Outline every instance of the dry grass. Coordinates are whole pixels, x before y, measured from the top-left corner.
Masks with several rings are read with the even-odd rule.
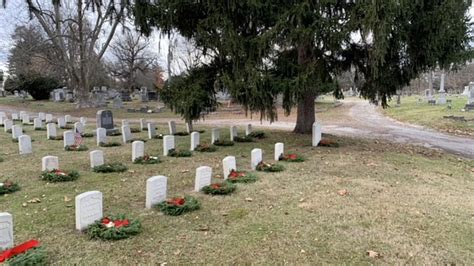
[[[35,132],[28,126],[27,131],[33,138],[34,155],[18,156],[18,144],[11,142],[10,135],[0,131],[1,155],[5,160],[0,163],[2,169],[1,178],[9,177],[21,183],[22,191],[0,198],[0,210],[12,213],[14,217],[16,244],[34,238],[42,242],[53,264],[121,264],[126,265],[167,263],[174,264],[204,263],[209,264],[323,264],[364,264],[373,263],[396,264],[474,264],[474,194],[474,162],[422,148],[344,138],[339,138],[341,148],[312,148],[309,136],[298,136],[282,131],[267,131],[269,138],[253,143],[238,143],[232,147],[220,147],[217,153],[196,153],[190,158],[164,158],[162,163],[155,165],[135,165],[131,163],[131,144],[112,148],[103,148],[107,162],[122,162],[129,166],[129,172],[115,174],[94,174],[89,167],[89,152],[64,152],[61,141],[46,141],[44,132]],[[248,185],[239,185],[236,193],[229,196],[214,197],[192,192],[195,168],[204,165],[213,166],[214,174],[222,175],[221,160],[228,155],[236,155],[239,169],[247,171],[250,166],[250,150],[255,147],[263,148],[266,160],[272,159],[273,143],[284,140],[286,151],[296,152],[308,158],[304,163],[285,163],[287,170],[280,173],[258,173],[259,181]],[[133,238],[112,243],[89,240],[74,230],[74,196],[89,190],[98,190],[104,192],[104,213],[126,213],[141,220],[144,232]],[[192,194],[202,202],[202,210],[177,217],[165,216],[154,210],[145,210],[145,179],[158,174],[168,176],[168,196]],[[57,155],[60,159],[60,167],[66,170],[76,169],[82,174],[78,181],[70,183],[48,184],[37,179],[41,169],[41,158],[46,155]],[[148,140],[146,153],[162,155],[162,140]],[[189,149],[189,137],[177,137],[178,148]],[[43,202],[22,207],[22,203],[37,197]],[[371,258],[365,253],[369,250],[379,251],[381,258]],[[206,128],[206,132],[201,137],[202,142],[210,142],[210,129]],[[95,149],[95,139],[90,138],[85,141],[91,150]],[[160,133],[165,133],[165,124],[158,124]],[[343,197],[337,193],[344,188],[349,193]],[[226,138],[227,129],[220,132]],[[134,136],[146,137],[144,132]],[[113,141],[120,141],[120,137],[113,137]]]

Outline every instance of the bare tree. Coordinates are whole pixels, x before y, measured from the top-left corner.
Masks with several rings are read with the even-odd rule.
[[[62,63],[68,75],[70,86],[76,89],[77,103],[78,108],[91,106],[89,99],[90,80],[94,67],[100,63],[112,39],[119,24],[124,20],[125,10],[130,1],[126,0],[115,1],[113,0],[100,0],[48,1],[41,3],[38,1],[26,0],[27,5],[32,16],[37,20],[48,37],[51,41],[58,56],[57,60]]]

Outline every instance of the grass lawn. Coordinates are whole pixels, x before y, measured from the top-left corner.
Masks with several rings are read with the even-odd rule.
[[[123,162],[130,168],[127,172],[116,174],[94,174],[89,167],[89,152],[96,148],[94,138],[84,139],[89,151],[84,152],[67,152],[62,149],[62,141],[49,141],[45,139],[46,132],[34,131],[31,126],[24,129],[34,139],[32,155],[18,156],[18,144],[11,141],[10,134],[0,132],[1,179],[9,178],[20,183],[22,190],[0,198],[0,211],[13,213],[16,245],[33,238],[40,240],[48,253],[50,262],[57,265],[74,264],[95,265],[99,264],[126,265],[167,263],[172,264],[198,263],[203,264],[367,264],[371,263],[402,264],[474,264],[474,162],[419,147],[403,146],[374,141],[331,137],[340,141],[340,148],[310,147],[310,136],[299,136],[283,131],[267,131],[268,138],[252,143],[237,143],[232,147],[220,147],[216,153],[195,153],[191,158],[162,158],[162,163],[155,165],[135,165],[131,163],[131,144],[108,148],[98,148],[104,151],[106,162]],[[265,160],[273,159],[273,144],[280,141],[285,142],[285,150],[295,152],[307,158],[303,163],[283,163],[287,170],[277,173],[258,173],[259,180],[255,183],[239,185],[235,193],[228,196],[211,196],[193,192],[195,168],[205,165],[213,167],[214,175],[222,175],[221,160],[228,155],[236,156],[239,170],[248,170],[250,166],[250,150],[256,147],[263,148]],[[92,241],[75,230],[74,196],[89,190],[98,190],[104,193],[104,214],[124,213],[141,220],[144,232],[132,238],[115,242]],[[187,194],[197,197],[203,206],[200,210],[176,217],[162,215],[159,211],[145,209],[145,180],[154,175],[168,175],[168,197]],[[78,170],[81,175],[77,181],[49,184],[38,179],[41,171],[41,158],[47,155],[59,156],[61,169]],[[162,140],[149,140],[146,144],[146,154],[162,155]],[[178,148],[189,149],[189,136],[176,137]],[[201,137],[201,143],[210,141],[210,128],[198,128],[207,130]],[[373,259],[367,255],[369,249],[378,252],[381,256]],[[34,198],[40,198],[42,202],[22,204]],[[159,133],[164,133],[165,124],[158,124]],[[221,130],[222,138],[228,138],[228,130]],[[145,138],[146,131],[133,136]],[[112,141],[120,141],[120,137],[111,137]]]
[[[417,103],[420,96],[402,97],[400,107],[396,107],[396,97],[389,104],[392,106],[382,111],[387,115],[401,121],[412,123],[447,132],[474,136],[474,112],[461,112],[467,102],[467,98],[464,96],[460,97],[454,96],[448,96],[447,99],[452,99],[452,109],[448,109],[446,105],[437,105],[433,106],[428,104],[425,100],[421,103]],[[462,116],[469,121],[465,122],[442,118],[445,116],[453,116]]]

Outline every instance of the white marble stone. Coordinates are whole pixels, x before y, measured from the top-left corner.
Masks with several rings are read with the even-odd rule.
[[[105,128],[97,128],[96,130],[96,134],[97,146],[100,146],[100,143],[107,143],[107,133]]]
[[[23,124],[27,124],[27,125],[31,123],[29,114],[25,114],[27,113],[23,114],[22,118],[22,122]]]
[[[215,144],[213,143],[220,139],[220,129],[218,128],[212,128],[211,137],[211,144]]]
[[[85,117],[80,117],[79,123],[80,122],[85,126],[87,123],[87,118]]]
[[[11,114],[12,120],[19,120],[19,114],[17,113],[13,113]]]
[[[168,155],[170,149],[175,149],[175,137],[171,135],[165,135],[163,138],[163,155],[166,156]]]
[[[47,129],[47,137],[48,139],[57,137],[57,131],[56,124],[54,123],[49,123],[46,125]]]
[[[51,114],[46,114],[45,117],[45,122],[48,123],[53,122],[53,115]]]
[[[42,120],[40,121],[45,121],[46,119],[46,114],[43,112],[39,112],[38,114],[38,118]]]
[[[168,124],[169,129],[169,133],[170,135],[174,135],[176,132],[176,125],[175,121],[169,121]]]
[[[148,123],[146,119],[142,118],[140,120],[140,131],[142,131],[146,129],[147,129],[147,123]]]
[[[234,137],[238,136],[237,135],[237,127],[235,126],[231,126],[230,129],[230,140],[233,141],[234,141]]]
[[[21,126],[17,125],[13,125],[11,129],[12,129],[12,138],[14,139],[18,139],[19,136],[23,135],[23,130]]]
[[[228,179],[229,175],[230,174],[232,170],[237,170],[236,163],[236,158],[233,156],[227,156],[222,160],[223,168],[224,179]]]
[[[145,155],[145,145],[143,141],[134,141],[132,144],[132,163],[136,159]]]
[[[201,166],[196,169],[195,184],[195,188],[193,189],[197,192],[201,190],[204,186],[207,186],[211,184],[212,172],[212,168],[208,166]]]
[[[123,143],[128,143],[132,138],[131,130],[129,126],[123,126],[121,127],[122,131],[122,137]]]
[[[66,124],[64,117],[58,117],[57,120],[57,124],[59,128],[65,128]]]
[[[32,152],[32,148],[31,137],[27,135],[22,135],[18,137],[19,153],[23,155],[26,154],[31,154]]]
[[[4,123],[4,131],[7,132],[7,131],[12,129],[13,123],[13,121],[8,119],[5,119],[3,125]]]
[[[252,170],[256,170],[256,166],[261,162],[262,162],[263,158],[263,153],[261,149],[257,148],[256,148],[251,151],[251,168]]]
[[[85,132],[85,128],[83,124],[81,122],[78,122],[74,123],[74,132],[82,134]]]
[[[166,200],[167,194],[167,177],[165,176],[154,176],[146,180],[146,202],[145,207],[149,209],[153,207],[153,205],[154,205]]]
[[[196,147],[200,144],[200,133],[198,132],[192,132],[190,136],[191,136],[191,145],[190,150],[193,151],[194,151]]]
[[[91,168],[93,168],[97,166],[103,165],[104,163],[104,154],[102,150],[95,150],[90,152],[90,162]]]
[[[63,134],[63,141],[64,147],[69,146],[71,146],[75,144],[75,133],[72,131],[65,131]]]
[[[275,144],[274,153],[274,159],[275,161],[279,161],[280,156],[284,154],[284,143],[277,143]]]
[[[42,120],[38,117],[39,118],[34,118],[33,125],[34,123],[34,129],[39,129],[43,128],[43,124]]]
[[[103,197],[101,192],[97,191],[89,191],[76,196],[75,201],[76,229],[81,231],[85,229],[99,219],[103,218]]]
[[[157,134],[156,131],[156,127],[154,123],[147,123],[148,133],[148,138],[150,139],[154,139]]]
[[[252,125],[251,124],[247,124],[246,129],[246,136],[247,136],[252,133]]]
[[[57,169],[59,169],[59,160],[57,156],[46,156],[42,158],[42,171],[51,171]]]
[[[66,115],[65,114],[64,119],[66,123],[71,123],[72,122],[72,118],[71,115]]]
[[[316,122],[314,122],[312,128],[312,146],[318,146],[319,142],[321,141],[322,135],[322,128],[320,123]]]
[[[0,251],[8,249],[13,247],[14,245],[13,224],[13,218],[11,214],[6,212],[0,212]]]
[[[128,120],[123,119],[122,121],[121,119],[121,125],[124,126],[130,126],[130,124]]]

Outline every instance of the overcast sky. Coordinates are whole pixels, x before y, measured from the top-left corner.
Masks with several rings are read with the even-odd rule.
[[[25,5],[24,0],[7,0],[7,9],[0,8],[0,69],[6,69],[7,59],[12,44],[11,35],[17,25],[24,25],[28,23],[29,19],[29,15]],[[152,46],[150,50],[155,53],[159,59],[162,66],[165,66],[165,61],[168,42],[166,38],[160,38],[159,34],[156,34],[151,37],[151,44]],[[471,7],[470,11],[471,17],[474,17],[474,8]]]

